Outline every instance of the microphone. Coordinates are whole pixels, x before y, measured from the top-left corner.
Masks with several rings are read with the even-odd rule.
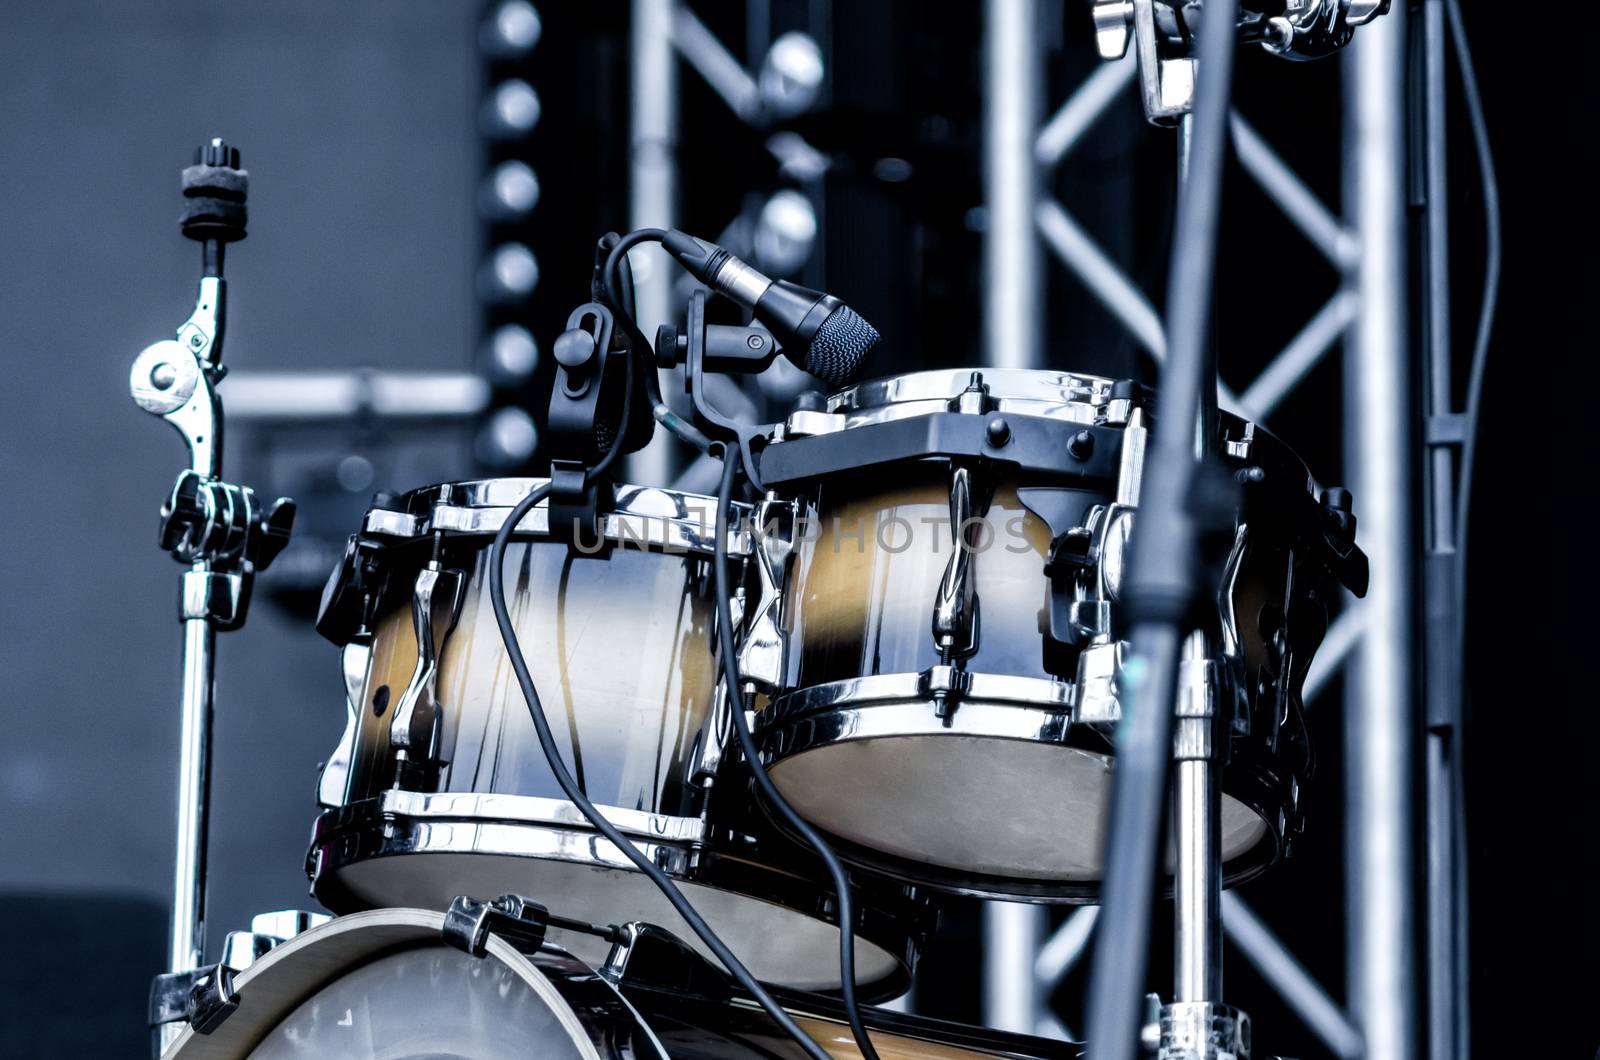
[[[852,380],[866,357],[880,342],[879,331],[836,297],[780,280],[772,280],[724,248],[673,229],[662,238],[662,245],[694,278],[745,307],[775,336],[787,357],[800,368],[830,386],[842,386]]]

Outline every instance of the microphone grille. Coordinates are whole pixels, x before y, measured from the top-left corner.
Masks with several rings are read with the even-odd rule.
[[[848,306],[842,305],[824,319],[808,348],[804,370],[830,386],[841,386],[851,381],[859,370],[863,361],[878,345],[881,336],[874,327]]]

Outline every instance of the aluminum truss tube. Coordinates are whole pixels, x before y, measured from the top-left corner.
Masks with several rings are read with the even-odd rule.
[[[1236,111],[1230,117],[1230,132],[1236,156],[1241,166],[1300,231],[1333,264],[1340,267],[1350,267],[1356,254],[1356,242],[1349,231],[1282,160],[1271,147]]]
[[[1239,950],[1268,983],[1335,1056],[1345,1060],[1357,1060],[1362,1054],[1362,1039],[1341,1010],[1258,916],[1234,892],[1224,892],[1221,900],[1224,930]]]
[[[1046,198],[1037,205],[1036,219],[1040,232],[1064,265],[1070,269],[1158,362],[1165,356],[1166,342],[1161,319],[1149,301],[1070,215],[1055,201]]]
[[[1348,292],[1341,290],[1334,295],[1270,363],[1240,397],[1239,402],[1249,417],[1258,421],[1264,420],[1322,359],[1344,332],[1357,313],[1356,299]]]
[[[1033,973],[1047,922],[1047,912],[1043,906],[1003,902],[987,902],[984,906],[984,1019],[989,1026],[1013,1033],[1036,1034],[1045,1010],[1045,984]]]
[[[1371,587],[1362,607],[1366,632],[1351,661],[1346,688],[1347,995],[1352,1015],[1366,1042],[1368,1060],[1405,1060],[1416,1055],[1412,802],[1416,717],[1411,661],[1415,654],[1412,600],[1412,436],[1411,364],[1407,315],[1406,94],[1406,7],[1395,4],[1386,16],[1364,27],[1345,53],[1345,196],[1362,252],[1345,274],[1363,309],[1349,333],[1345,369],[1346,467],[1359,504],[1363,545],[1371,560]]]
[[[630,29],[630,227],[672,228],[676,225],[678,94],[673,37],[676,0],[633,0]],[[657,246],[644,244],[629,255],[634,268],[637,318],[645,335],[653,335],[656,327],[673,319],[670,258]],[[665,484],[672,474],[673,441],[663,432],[658,432],[650,444],[626,459],[629,480],[646,485]]]
[[[1035,145],[1035,155],[1038,165],[1046,168],[1056,166],[1077,144],[1088,130],[1105,112],[1137,74],[1137,62],[1131,53],[1119,60],[1102,64],[1067,100],[1039,133]]]
[[[987,0],[985,7],[985,96],[983,164],[986,201],[986,233],[984,245],[984,357],[988,366],[1010,368],[1041,368],[1045,363],[1042,350],[1043,312],[1043,268],[1034,226],[1039,183],[1034,150],[1041,108],[1042,82],[1038,0]]]

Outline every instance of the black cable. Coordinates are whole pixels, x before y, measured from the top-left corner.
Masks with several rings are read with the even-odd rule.
[[[829,1060],[829,1054],[804,1032],[725,945],[666,874],[624,837],[580,790],[562,760],[525,659],[507,606],[504,579],[505,554],[515,526],[551,491],[548,482],[533,489],[512,510],[496,534],[492,548],[489,576],[490,599],[496,622],[549,768],[563,791],[586,819],[656,885],[682,918],[735,979],[782,1029],[814,1060]],[[587,482],[598,480],[621,453],[623,432],[619,434],[600,462],[586,474]],[[633,382],[633,361],[628,359],[621,422],[628,423]],[[646,356],[644,350],[635,348],[636,355]]]
[[[657,372],[652,355],[653,345],[643,333],[621,296],[621,265],[630,250],[644,242],[660,242],[667,233],[660,228],[644,228],[635,230],[622,237],[608,254],[601,271],[600,279],[602,291],[613,310],[614,317],[622,323],[630,344],[642,360],[645,368],[644,383],[653,418],[679,439],[702,453],[709,452],[712,441],[690,423],[680,418],[664,401]]]
[[[1161,381],[1154,441],[1133,545],[1127,590],[1133,652],[1123,677],[1130,690],[1116,738],[1117,761],[1111,796],[1102,892],[1103,927],[1098,933],[1088,1006],[1089,1055],[1096,1060],[1133,1060],[1140,1048],[1151,911],[1173,742],[1173,721],[1180,647],[1186,625],[1200,596],[1195,555],[1197,526],[1188,501],[1195,475],[1195,424],[1205,387],[1216,388],[1214,370],[1207,379],[1209,330],[1236,26],[1237,0],[1207,0],[1198,38],[1197,89],[1191,124],[1188,177],[1181,186],[1168,289],[1166,331],[1169,352]]]
[[[824,838],[795,812],[770,780],[745,721],[732,628],[730,582],[726,569],[726,532],[731,504],[731,488],[740,466],[740,449],[732,443],[723,445],[724,468],[719,500],[714,573],[724,673],[734,725],[743,752],[762,795],[817,854],[827,868],[837,894],[840,938],[841,997],[856,1043],[865,1060],[878,1060],[862,1020],[855,994],[854,914],[849,882],[845,870]],[[630,250],[644,242],[659,242],[666,234],[662,229],[646,228],[628,233],[610,250],[601,271],[602,290],[635,347],[644,352],[652,349],[621,298],[621,264]],[[674,433],[705,453],[713,444],[690,425],[682,423],[663,403],[654,369],[646,375],[646,387],[656,419]]]
[[[1482,298],[1470,366],[1464,414],[1462,456],[1456,497],[1457,645],[1464,663],[1468,596],[1468,546],[1477,439],[1488,350],[1496,310],[1502,261],[1502,240],[1499,189],[1478,82],[1458,0],[1445,0],[1445,8],[1479,166],[1485,225],[1485,259]],[[1455,861],[1457,983],[1464,992],[1469,978],[1468,859],[1459,853]],[[1455,757],[1451,802],[1461,848],[1465,849],[1466,817],[1463,745],[1465,741],[1464,725],[1457,728],[1452,751]],[[1463,1053],[1467,1051],[1471,1028],[1464,999],[1457,1002],[1456,1040]],[[1468,687],[1463,673],[1460,688]]]
[[[864,1060],[879,1060],[863,1022],[855,994],[854,913],[850,884],[846,871],[825,839],[788,804],[770,778],[748,726],[738,672],[731,611],[731,587],[727,559],[727,531],[731,507],[732,487],[740,466],[741,450],[734,443],[723,443],[723,471],[719,487],[713,569],[718,631],[723,673],[733,725],[746,762],[763,797],[796,833],[814,850],[827,869],[836,891],[840,938],[841,998],[856,1044]]]
[[[1477,436],[1488,349],[1496,310],[1502,260],[1502,241],[1499,190],[1481,97],[1458,0],[1445,0],[1445,7],[1480,169],[1485,225],[1485,265],[1481,305],[1470,368],[1464,414],[1463,444],[1456,514],[1458,560],[1462,591],[1458,597],[1464,623],[1465,599],[1466,553]]]

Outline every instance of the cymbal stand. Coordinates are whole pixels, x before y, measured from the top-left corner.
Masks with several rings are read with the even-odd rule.
[[[226,286],[222,276],[225,244],[245,238],[248,173],[240,168],[238,151],[216,138],[196,151],[195,165],[183,170],[185,206],[181,222],[185,236],[201,243],[203,268],[195,308],[173,338],[149,345],[135,359],[130,375],[131,396],[142,409],[169,422],[185,440],[190,465],[180,473],[162,509],[160,545],[187,568],[180,577],[179,614],[184,630],[180,757],[174,892],[166,973],[152,983],[151,1014],[158,1053],[171,1044],[187,1021],[198,1025],[226,1016],[232,991],[224,969],[203,969],[205,942],[204,913],[216,632],[240,628],[245,620],[255,571],[265,568],[288,541],[294,517],[294,502],[282,498],[264,507],[249,488],[221,481],[224,418],[216,386],[226,371],[220,364],[225,327]]]

